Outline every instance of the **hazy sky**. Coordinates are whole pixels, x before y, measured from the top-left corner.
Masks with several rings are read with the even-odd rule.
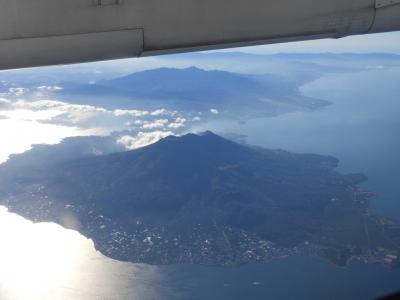
[[[331,52],[338,53],[348,52],[355,53],[386,52],[400,54],[400,32],[390,32],[392,33],[374,34],[346,37],[341,39],[327,39],[302,42],[296,42],[280,44],[249,47],[239,48],[236,50],[243,52],[266,54],[286,52],[309,53]]]

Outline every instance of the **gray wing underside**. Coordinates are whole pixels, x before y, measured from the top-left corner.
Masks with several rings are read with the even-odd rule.
[[[199,50],[203,50],[324,38],[338,38],[351,35],[400,30],[400,0],[274,0],[90,0],[0,0],[0,69],[7,69],[84,62]]]

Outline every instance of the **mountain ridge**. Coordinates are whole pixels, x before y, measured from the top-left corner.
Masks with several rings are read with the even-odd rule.
[[[208,111],[211,107],[233,113],[240,109],[242,114],[255,114],[272,115],[294,110],[314,110],[328,105],[328,101],[306,97],[300,94],[297,89],[298,82],[289,82],[277,75],[249,75],[217,70],[206,70],[195,67],[183,68],[168,68],[164,67],[134,73],[108,80],[103,80],[90,84],[78,85],[60,90],[57,94],[68,98],[72,97],[77,98],[91,96],[96,98],[96,101],[106,107],[118,102],[119,108],[130,108],[139,106],[143,108],[164,106],[187,111]],[[245,110],[242,109],[244,100],[247,104]],[[109,102],[112,96],[113,102]]]
[[[394,253],[399,250],[400,240],[395,238],[400,229],[398,222],[367,214],[371,193],[362,191],[356,186],[367,178],[360,174],[343,175],[336,171],[338,160],[334,157],[312,154],[298,154],[285,151],[256,148],[236,143],[209,132],[201,134],[188,134],[180,137],[170,136],[148,146],[129,151],[69,159],[44,166],[18,169],[10,173],[7,167],[19,164],[4,164],[0,170],[0,203],[34,221],[51,221],[79,231],[93,240],[97,249],[107,256],[118,260],[154,264],[191,263],[218,265],[232,265],[266,260],[289,255],[317,255],[328,259],[338,265],[345,265],[351,256],[363,257],[379,261],[378,249],[389,249]],[[369,245],[365,238],[365,223],[373,233]],[[397,224],[383,230],[382,224]],[[18,161],[18,154],[10,159]]]

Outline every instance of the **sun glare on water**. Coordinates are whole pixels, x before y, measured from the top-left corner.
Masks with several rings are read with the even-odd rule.
[[[161,299],[153,295],[158,293],[153,286],[150,290],[148,285],[161,279],[157,267],[132,264],[119,262],[105,257],[95,249],[93,242],[75,231],[66,229],[53,223],[43,223],[35,224],[14,213],[10,213],[6,207],[0,206],[0,300],[55,300],[72,299],[76,300],[113,299]],[[6,110],[0,110],[0,164],[6,162],[10,155],[24,152],[32,148],[36,144],[57,144],[67,137],[91,135],[97,132],[97,123],[92,126],[83,127],[71,117],[75,117],[74,113],[65,118],[71,122],[56,122],[55,117],[63,115],[67,111],[60,109],[33,109],[18,108]],[[64,222],[67,228],[74,228],[74,219],[65,218]]]
[[[53,223],[41,223],[35,224],[14,213],[10,213],[6,207],[0,206],[0,300],[72,300],[125,299],[141,300],[148,299],[165,299],[166,288],[163,282],[163,277],[156,266],[119,262],[105,257],[95,249],[93,241],[81,235],[76,231],[66,229]]]
[[[0,163],[5,162],[10,154],[20,153],[30,149],[33,144],[43,144],[41,143],[52,144],[58,143],[64,138],[70,136],[74,136],[82,134],[78,128],[46,123],[46,122],[59,112],[47,111],[40,111],[36,112],[25,110],[14,110],[12,111],[0,111],[0,115],[4,118],[0,118],[0,140],[1,144],[0,151]]]
[[[52,294],[50,289],[62,285],[68,289],[68,283],[72,280],[80,261],[84,249],[87,245],[89,241],[78,238],[79,234],[71,230],[65,230],[61,227],[55,224],[43,223],[34,225],[29,221],[15,214],[10,214],[5,207],[0,207],[0,282],[0,299],[46,299],[46,295]]]

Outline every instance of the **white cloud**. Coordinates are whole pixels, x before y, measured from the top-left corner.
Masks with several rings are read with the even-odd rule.
[[[158,109],[152,112],[151,113],[152,116],[159,116],[163,115],[170,116],[175,116],[177,113],[177,111],[171,111],[164,108],[160,108],[162,109]]]
[[[72,111],[88,113],[91,112],[106,112],[107,110],[103,108],[87,105],[71,104],[59,101],[53,100],[45,100],[31,101],[19,100],[13,103],[13,107],[18,108],[30,109],[35,111],[40,110],[53,109],[57,110],[61,112],[70,112]]]
[[[25,94],[25,93],[29,91],[29,89],[23,88],[9,88],[9,94],[16,96],[21,96]]]
[[[177,129],[180,128],[185,127],[185,124],[187,120],[185,118],[179,117],[177,118],[176,118],[174,122],[169,124],[168,127],[173,129]]]
[[[0,105],[6,105],[11,103],[11,101],[7,99],[3,98],[0,98]]]
[[[124,110],[118,109],[113,111],[114,115],[118,117],[121,116],[126,116],[139,117],[146,116],[150,114],[149,111],[141,110]]]
[[[29,121],[49,121],[60,114],[59,112],[51,110],[43,110],[35,111],[27,109],[16,109],[14,110],[7,110],[1,111],[1,114],[6,117],[9,118],[20,120]]]
[[[63,90],[63,87],[57,86],[40,86],[36,88],[40,91],[56,91]]]
[[[163,128],[168,124],[169,120],[167,119],[159,119],[152,122],[146,122],[142,125],[142,129],[159,129]]]
[[[213,108],[211,108],[210,111],[211,113],[216,115],[220,113],[219,112],[217,109]]]
[[[142,125],[147,121],[139,120],[135,120],[134,123],[136,125]]]
[[[177,115],[171,120],[171,116],[179,113],[162,108],[156,110],[152,112],[145,110],[126,110],[122,109],[108,110],[104,108],[88,105],[71,104],[55,100],[38,100],[34,101],[22,100],[9,100],[4,98],[0,98],[0,114],[5,118],[11,118],[17,120],[33,121],[45,124],[52,124],[67,127],[72,127],[76,129],[98,135],[107,135],[114,131],[135,130],[139,129],[144,132],[148,132],[155,131],[159,133],[164,132],[162,135],[169,135],[178,130],[186,126],[187,120],[183,115]],[[141,136],[138,144],[147,144],[142,140],[149,136]],[[162,118],[156,117],[162,115],[168,115],[168,117]]]
[[[192,122],[197,122],[201,121],[201,118],[198,116],[196,116],[192,118]]]
[[[131,150],[149,145],[150,144],[154,143],[163,138],[173,135],[173,132],[169,131],[155,131],[151,132],[139,132],[136,137],[130,136],[129,135],[123,136],[117,140],[118,143],[124,145],[127,149]]]

